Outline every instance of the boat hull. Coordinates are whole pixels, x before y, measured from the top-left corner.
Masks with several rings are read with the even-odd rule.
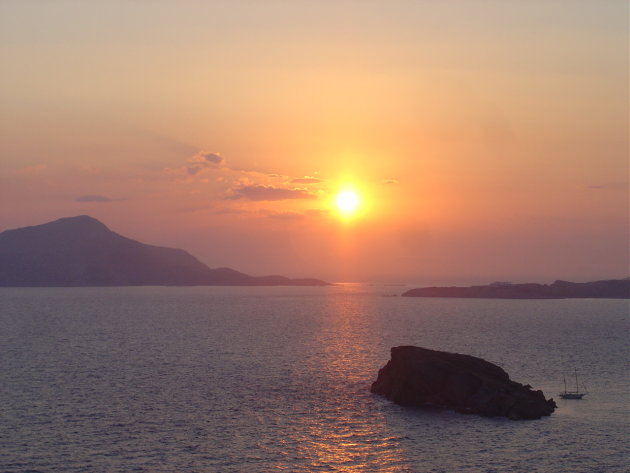
[[[559,396],[563,399],[582,399],[584,395],[584,393],[560,393]]]

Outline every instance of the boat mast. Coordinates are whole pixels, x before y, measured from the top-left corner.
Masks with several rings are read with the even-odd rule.
[[[578,381],[577,373],[577,369],[575,367],[575,372],[576,388],[576,393],[579,392]]]
[[[565,394],[567,391],[566,382],[566,378],[563,374],[564,388],[564,390]]]

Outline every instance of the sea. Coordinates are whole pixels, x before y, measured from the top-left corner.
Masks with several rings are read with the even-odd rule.
[[[435,472],[515,473],[522,472],[630,472],[630,308],[628,300],[495,300],[398,297],[408,287],[350,284],[330,287],[124,287],[102,288],[0,288],[0,472]],[[558,407],[552,415],[539,420],[521,421],[459,414],[451,411],[402,407],[369,392],[369,387],[389,358],[391,346],[412,345],[479,356],[504,368],[513,380],[535,387],[556,400]],[[572,389],[576,368],[582,388],[589,392],[583,400],[560,400],[564,376]]]

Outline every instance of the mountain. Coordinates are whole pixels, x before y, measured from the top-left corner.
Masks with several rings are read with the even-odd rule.
[[[64,218],[40,225],[9,230],[0,233],[0,286],[124,286],[149,285],[327,285],[324,281],[316,279],[291,279],[281,276],[254,277],[228,268],[211,269],[184,250],[147,245],[114,233],[99,221],[86,215]]]
[[[620,280],[605,280],[582,283],[577,283],[559,280],[549,285],[530,283],[520,284],[498,283],[482,286],[460,287],[429,287],[412,289],[402,294],[402,296],[415,297],[478,298],[529,299],[589,298],[630,298],[630,279],[622,279]]]

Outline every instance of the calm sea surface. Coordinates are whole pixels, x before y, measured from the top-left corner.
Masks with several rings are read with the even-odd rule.
[[[0,289],[0,472],[303,472],[627,472],[630,468],[630,369],[629,304],[622,300],[481,300],[384,297],[406,288],[375,286],[350,286],[325,288],[232,288],[218,287],[166,288],[162,287],[120,288]],[[522,422],[400,407],[369,393],[369,385],[389,358],[389,347],[407,344],[476,355],[500,365],[517,381],[530,384],[556,399],[559,407],[549,418]],[[583,401],[557,400],[564,374],[569,378],[576,366],[590,393]]]

